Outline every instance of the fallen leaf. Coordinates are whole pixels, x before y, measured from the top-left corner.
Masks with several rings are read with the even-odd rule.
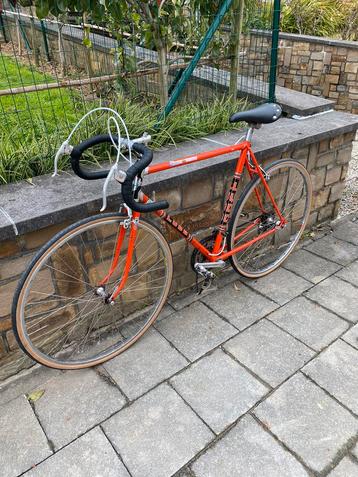
[[[41,398],[45,392],[45,390],[37,390],[35,391],[34,391],[27,396],[28,400],[32,402],[35,402]]]
[[[234,289],[237,291],[239,291],[241,287],[241,282],[238,281],[234,283]]]

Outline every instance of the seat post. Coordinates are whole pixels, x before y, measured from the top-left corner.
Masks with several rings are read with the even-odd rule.
[[[249,127],[246,133],[246,135],[245,140],[251,142],[252,137],[254,128],[253,125],[249,124]]]
[[[250,142],[251,142],[252,137],[253,135],[254,129],[260,129],[262,125],[261,123],[249,123],[248,126],[249,126],[247,131],[245,139]]]

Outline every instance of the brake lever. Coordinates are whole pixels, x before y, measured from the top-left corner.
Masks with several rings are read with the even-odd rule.
[[[104,183],[103,187],[102,208],[99,210],[102,212],[106,209],[107,205],[107,191],[110,180],[111,180],[113,176],[115,180],[121,184],[123,183],[126,177],[126,172],[120,169],[119,168],[117,163],[115,163],[111,168]]]
[[[102,200],[102,207],[99,212],[103,212],[107,207],[107,191],[109,183],[112,178],[117,171],[118,165],[116,162],[111,168],[107,176],[103,186],[103,190],[102,195],[103,193]]]
[[[63,155],[67,154],[70,155],[73,149],[73,145],[72,147],[66,139],[61,145],[59,149],[57,150],[54,161],[54,171],[52,175],[52,177],[54,177],[58,175],[58,162]]]

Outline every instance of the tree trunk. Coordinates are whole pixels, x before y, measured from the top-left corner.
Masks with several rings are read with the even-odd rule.
[[[240,48],[242,28],[243,23],[244,5],[244,0],[234,0],[233,5],[233,9],[234,15],[232,23],[232,28],[230,41],[231,45],[231,62],[230,75],[229,96],[230,94],[235,100],[237,96],[237,81],[239,70],[239,62]]]
[[[59,61],[61,68],[61,74],[63,77],[67,74],[66,73],[65,54],[63,44],[63,39],[62,32],[63,24],[58,23],[58,45],[59,57]]]
[[[85,45],[84,44],[85,52],[86,70],[88,77],[92,78],[94,76],[93,73],[93,69],[92,58],[90,48]],[[85,26],[87,23],[87,16],[84,12],[83,15],[83,39],[85,39]]]
[[[32,50],[34,55],[35,65],[38,67],[40,64],[40,55],[37,38],[37,33],[35,29],[34,18],[32,8],[32,6],[30,10],[31,16],[31,20],[30,18],[31,24],[31,34]]]
[[[22,54],[22,47],[21,36],[21,32],[20,21],[18,17],[16,20],[16,31],[17,37],[18,49],[18,53],[20,57]]]
[[[167,56],[167,51],[166,44],[165,46],[160,38],[156,42],[157,46],[158,60],[159,73],[158,71],[159,79],[159,84],[160,104],[163,109],[168,101],[168,72],[169,72]]]
[[[160,104],[163,109],[168,101],[168,72],[169,70],[167,56],[167,45],[165,42],[165,36],[163,37],[160,30],[160,19],[155,15],[153,15],[148,3],[142,2],[138,0],[136,3],[138,7],[142,11],[147,22],[152,25],[153,29],[153,39],[155,46],[157,50],[158,57],[159,77],[159,86]]]

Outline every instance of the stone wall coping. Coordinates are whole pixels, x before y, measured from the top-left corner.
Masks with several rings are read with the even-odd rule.
[[[329,99],[305,93],[280,86],[276,85],[276,101],[282,106],[283,110],[287,115],[292,116],[292,115],[307,116],[329,110],[334,108],[335,102]]]
[[[35,177],[32,184],[25,181],[8,185],[0,186],[0,204],[12,218],[16,224],[20,235],[66,221],[72,222],[99,211],[101,206],[103,181],[84,181],[68,172],[63,172],[57,177],[53,178],[49,175]],[[358,130],[358,116],[339,112],[332,111],[321,115],[313,116],[303,120],[283,118],[277,123],[265,125],[255,133],[253,140],[253,149],[258,159],[273,157],[298,147],[303,148],[315,142]],[[177,181],[190,180],[191,174],[214,174],[216,170],[234,163],[236,154],[228,154],[223,156],[145,177],[145,183],[148,187],[149,194],[153,191],[170,190]],[[197,140],[188,141],[156,151],[153,163],[165,161],[220,147],[217,143],[232,144],[241,136],[238,130],[216,134]],[[0,242],[15,237],[13,228],[6,217],[0,214]],[[117,209],[120,203],[120,188],[114,181],[109,188],[108,201],[109,209]]]
[[[332,39],[327,37],[321,37],[310,35],[305,35],[293,33],[279,32],[279,39],[285,39],[298,42],[303,42],[323,44],[325,45],[358,49],[358,41],[352,41],[336,39]],[[265,30],[250,30],[251,34],[259,36],[272,36],[272,32]]]

